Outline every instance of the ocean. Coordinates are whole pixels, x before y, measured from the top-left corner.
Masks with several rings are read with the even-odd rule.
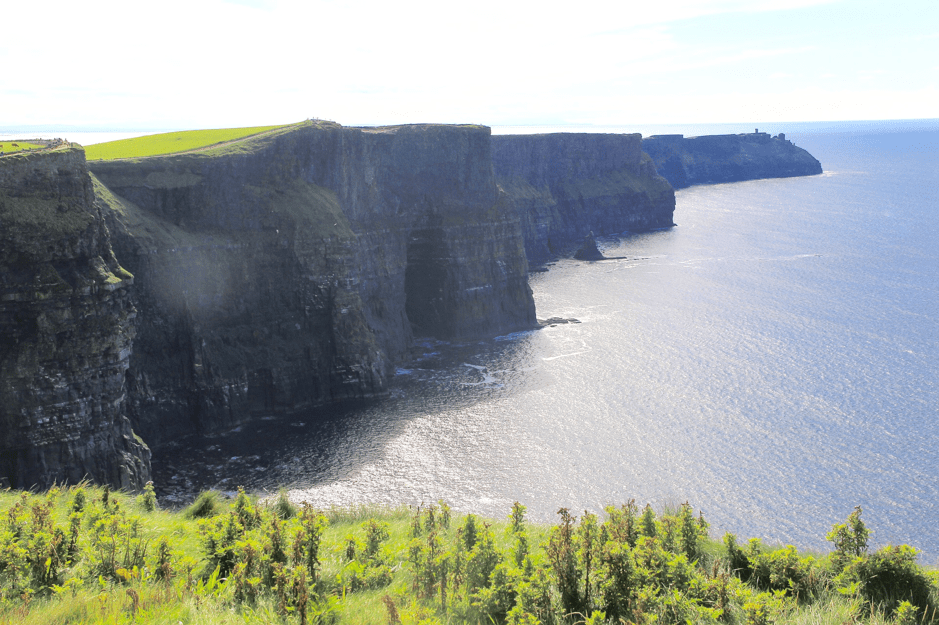
[[[825,532],[860,505],[874,545],[907,543],[923,550],[921,562],[939,563],[939,527],[934,518],[939,495],[939,120],[924,121],[586,129],[597,131],[702,134],[761,131],[782,133],[822,161],[823,175],[699,186],[676,192],[675,229],[600,239],[604,253],[627,258],[589,263],[563,259],[530,276],[539,318],[562,317],[580,321],[471,343],[421,342],[415,361],[401,364],[389,398],[375,403],[263,420],[228,434],[156,450],[154,477],[165,502],[180,502],[202,487],[233,491],[239,484],[261,493],[288,487],[293,497],[322,506],[368,503],[415,504],[443,499],[457,510],[504,518],[515,500],[525,503],[533,520],[553,521],[562,506],[578,514],[631,500],[661,509],[687,501],[711,523],[711,532],[826,551]],[[514,127],[493,132],[545,132],[586,128]]]

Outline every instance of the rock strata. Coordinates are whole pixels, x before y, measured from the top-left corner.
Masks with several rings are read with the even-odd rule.
[[[640,135],[557,135],[492,137],[486,127],[422,125],[381,128],[346,128],[334,123],[309,121],[227,145],[180,155],[86,164],[80,148],[0,158],[0,478],[16,487],[89,478],[133,490],[149,478],[149,448],[190,434],[220,432],[262,415],[384,394],[394,363],[407,356],[416,335],[462,341],[538,327],[528,277],[529,257],[538,263],[575,248],[592,231],[600,235],[671,226],[675,203],[672,188],[642,151]],[[551,319],[547,325],[577,321]]]
[[[135,311],[128,292],[134,278],[115,261],[106,226],[94,196],[82,149],[61,149],[45,153],[7,155],[0,159],[0,481],[15,488],[41,487],[88,478],[128,489],[140,488],[150,477],[150,450],[136,437],[126,416],[124,379],[134,335]]]
[[[687,138],[682,135],[664,135],[652,136],[642,141],[642,147],[652,158],[659,173],[663,176],[677,189],[696,184],[732,182],[765,178],[775,178],[813,175],[822,173],[821,163],[805,150],[796,146],[782,134],[774,136],[756,131],[748,134],[713,135]]]
[[[415,334],[459,340],[535,327],[536,321],[518,218],[496,186],[491,168],[489,128],[470,126],[410,126],[362,129],[313,122],[243,143],[238,149],[131,161],[91,163],[100,200],[108,206],[117,255],[135,276],[139,331],[128,374],[129,411],[136,428],[151,445],[190,433],[220,431],[262,413],[292,411],[335,401],[381,395],[392,372],[392,363],[406,354]]]
[[[675,193],[667,181],[657,173],[651,158],[642,152],[642,140],[639,134],[556,133],[536,135],[505,135],[492,137],[492,160],[497,181],[508,197],[508,202],[519,215],[529,264],[539,264],[559,255],[573,253],[590,231],[600,236],[674,226]]]

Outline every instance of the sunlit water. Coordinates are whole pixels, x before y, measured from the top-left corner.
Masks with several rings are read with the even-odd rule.
[[[677,193],[676,229],[603,240],[606,254],[628,258],[592,263],[564,260],[531,277],[539,318],[562,317],[581,321],[469,344],[423,343],[418,359],[399,370],[390,399],[369,405],[265,420],[234,433],[155,452],[155,481],[168,502],[205,487],[233,490],[239,483],[262,493],[286,485],[293,496],[318,505],[447,501],[456,509],[503,517],[516,499],[527,505],[533,519],[550,521],[560,507],[595,510],[632,499],[658,507],[689,501],[712,523],[712,536],[725,532],[825,550],[824,533],[860,504],[876,544],[907,542],[924,550],[923,562],[939,560],[939,523],[935,522],[939,486],[939,226],[939,128],[915,132],[805,133],[795,139],[820,159],[826,172],[820,176],[694,187]]]

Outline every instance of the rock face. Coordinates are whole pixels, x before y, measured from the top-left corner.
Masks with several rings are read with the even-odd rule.
[[[46,487],[55,482],[76,482],[86,477],[130,489],[140,488],[150,477],[150,451],[134,434],[125,413],[124,371],[128,368],[135,312],[128,291],[134,280],[116,261],[109,242],[108,231],[94,196],[82,149],[60,149],[53,152],[9,155],[0,158],[0,481],[17,488]]]
[[[362,129],[310,122],[226,148],[196,154],[91,164],[99,200],[108,206],[116,254],[135,276],[138,334],[128,373],[129,413],[138,432],[153,445],[186,433],[216,431],[247,420],[254,413],[288,411],[342,399],[373,396],[383,391],[394,361],[407,351],[415,334],[457,340],[533,327],[536,322],[518,217],[496,187],[492,171],[488,127],[426,126]]]
[[[537,327],[526,255],[538,262],[574,248],[591,232],[606,234],[671,226],[675,193],[641,149],[640,135],[558,135],[491,137],[488,128],[476,126],[410,126],[358,129],[327,122],[306,122],[226,145],[188,154],[86,164],[80,148],[0,157],[0,478],[16,487],[89,478],[133,490],[149,478],[149,448],[180,436],[226,430],[258,415],[383,394],[396,361],[406,356],[416,335],[461,340]]]
[[[794,145],[781,134],[775,137],[765,133],[755,132],[751,134],[717,135],[685,138],[681,135],[666,135],[652,136],[642,141],[642,147],[653,159],[659,173],[663,176],[677,189],[696,184],[732,182],[765,178],[795,177],[822,173],[821,163],[805,150]]]
[[[624,134],[557,133],[537,135],[505,135],[492,137],[492,161],[497,181],[508,197],[509,202],[519,216],[529,263],[541,263],[562,253],[573,252],[589,232],[604,235],[668,227],[672,226],[675,203],[674,191],[667,181],[657,174],[652,160],[643,153],[641,134]]]

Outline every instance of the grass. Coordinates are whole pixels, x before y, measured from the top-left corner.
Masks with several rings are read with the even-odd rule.
[[[229,142],[243,139],[284,127],[285,125],[265,126],[224,129],[196,130],[157,134],[91,145],[85,148],[87,160],[108,160],[157,156],[181,153],[207,148]]]
[[[454,514],[443,504],[416,508],[365,506],[317,511],[287,501],[285,491],[264,502],[240,492],[233,500],[214,493],[203,495],[185,511],[160,511],[151,486],[138,496],[83,484],[37,493],[0,491],[0,624],[287,624],[332,623],[426,625],[449,623],[506,623],[531,625],[717,623],[760,625],[771,623],[901,625],[935,621],[936,578],[916,566],[901,572],[895,559],[866,578],[858,576],[886,553],[847,557],[844,552],[816,558],[751,542],[746,546],[706,538],[706,526],[687,505],[657,514],[633,505],[607,509],[607,517],[562,515],[557,526],[527,524],[518,503],[503,522]],[[902,605],[906,589],[895,585],[886,599],[870,594],[871,587],[912,576],[931,585],[923,606]],[[862,536],[849,527],[848,538]]]
[[[2,141],[0,144],[0,152],[7,154],[26,150],[41,149],[45,147],[45,145],[29,143],[21,141]]]

